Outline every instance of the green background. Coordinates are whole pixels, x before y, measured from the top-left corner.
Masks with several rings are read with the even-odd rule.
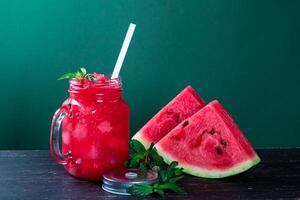
[[[79,66],[84,66],[90,71],[111,73],[116,60],[129,23],[133,22],[138,25],[122,69],[124,88],[124,97],[131,106],[131,134],[135,133],[148,119],[188,84],[193,86],[207,102],[217,98],[229,110],[254,147],[291,147],[300,146],[299,118],[300,84],[299,76],[300,70],[300,1],[294,0],[185,0],[126,0],[91,0],[87,1],[79,0],[28,0],[2,0],[0,4],[0,67],[1,71],[0,126],[0,149],[47,149],[50,124],[53,114],[67,96],[68,82],[56,80],[63,73],[76,70]]]

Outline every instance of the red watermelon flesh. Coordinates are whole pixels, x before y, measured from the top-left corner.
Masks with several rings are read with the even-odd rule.
[[[189,174],[201,177],[210,178],[222,178],[240,173],[246,170],[260,162],[260,159],[239,128],[228,113],[217,100],[214,100],[192,116],[184,121],[171,131],[155,145],[159,153],[168,164],[172,161],[178,161],[180,167],[184,168],[184,171]]]
[[[191,86],[188,86],[182,91],[164,107],[151,119],[131,138],[140,141],[147,149],[152,142],[156,143],[181,122],[185,119],[191,116],[199,110],[205,105],[204,101],[200,96]]]

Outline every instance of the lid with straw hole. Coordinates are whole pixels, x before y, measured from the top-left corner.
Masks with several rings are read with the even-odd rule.
[[[156,171],[151,170],[147,171],[143,171],[136,169],[121,169],[119,170],[111,171],[104,174],[103,176],[103,180],[102,189],[106,191],[114,194],[125,195],[131,195],[128,193],[128,189],[132,186],[136,184],[150,184],[154,183],[158,181],[158,175]]]

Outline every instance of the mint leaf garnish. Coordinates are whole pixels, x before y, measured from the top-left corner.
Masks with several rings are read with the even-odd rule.
[[[92,74],[86,72],[88,71],[84,68],[81,68],[77,71],[72,73],[68,73],[61,76],[58,80],[70,79],[75,78],[81,81],[85,80],[86,79],[90,80],[94,82],[97,82],[96,76],[95,78]]]
[[[74,73],[69,73],[62,75],[58,80],[68,79],[75,78],[76,78],[76,74]]]
[[[87,72],[85,68],[80,68],[79,72],[80,71],[84,76],[85,74],[86,76]]]

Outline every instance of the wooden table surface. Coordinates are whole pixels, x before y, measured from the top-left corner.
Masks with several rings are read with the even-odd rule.
[[[166,199],[182,199],[186,200],[193,199],[271,199],[277,199],[281,198],[292,199],[300,199],[300,148],[295,148],[291,149],[261,149],[257,151],[263,161],[259,165],[248,171],[237,176],[216,180],[203,179],[190,176],[186,176],[179,184],[189,193],[185,196],[173,194],[169,194]],[[62,166],[55,163],[50,155],[49,151],[35,150],[37,151],[0,151],[0,200],[13,199],[28,199],[32,200],[37,199],[52,199],[59,200],[78,199],[82,200],[87,199],[104,199],[102,200],[115,199],[119,200],[126,199],[136,200],[141,198],[130,196],[120,196],[107,193],[101,189],[101,183],[96,183],[80,181],[68,175],[64,170]],[[157,196],[152,196],[144,199],[163,199]]]

